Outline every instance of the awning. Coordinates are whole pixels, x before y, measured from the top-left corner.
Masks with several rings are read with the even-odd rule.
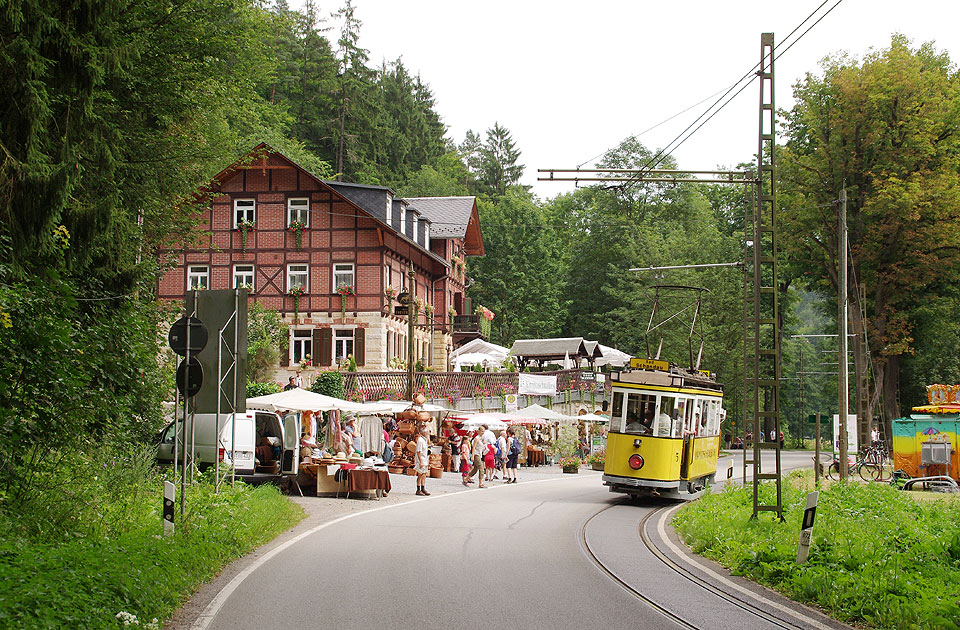
[[[379,400],[381,401],[369,401],[361,404],[371,409],[365,413],[396,413],[404,411],[415,405],[409,401]],[[453,410],[442,406],[426,403],[425,404],[416,406],[416,410],[426,411],[431,413],[442,412],[448,412]],[[385,406],[388,411],[382,411]]]
[[[390,413],[389,407],[382,405],[371,405],[353,402],[320,394],[300,388],[296,388],[278,393],[249,398],[245,401],[248,408],[277,412],[282,410],[301,411],[310,411],[314,412],[336,410],[355,413]]]
[[[566,416],[550,409],[534,404],[513,413],[517,416],[531,419],[548,420],[557,420],[570,419],[570,416]]]

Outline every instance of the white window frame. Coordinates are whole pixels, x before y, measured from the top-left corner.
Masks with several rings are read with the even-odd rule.
[[[406,211],[401,204],[400,213],[400,222],[399,233],[405,236],[406,216]]]
[[[232,287],[235,289],[240,288],[241,285],[250,287],[252,293],[255,289],[255,265],[251,264],[235,264],[233,267],[233,280]],[[239,279],[245,279],[249,278],[250,282],[238,282]],[[240,271],[240,268],[249,269],[249,271]]]
[[[412,231],[412,240],[417,243],[418,240],[418,230],[419,218],[417,214],[413,214]]]
[[[240,216],[241,211],[245,220],[252,222],[256,222],[256,199],[245,198],[243,199],[234,199],[233,228],[235,229],[239,228]],[[241,203],[244,203],[243,207],[241,207]],[[252,204],[248,206],[247,203]]]
[[[299,359],[296,358],[297,345],[301,345],[301,358],[309,355],[312,365],[315,365],[312,355],[312,329],[296,328],[291,328],[290,331],[289,359],[291,364],[299,363]],[[306,332],[306,336],[302,335]],[[299,336],[297,333],[301,333]]]
[[[202,289],[209,289],[210,285],[210,269],[208,265],[190,265],[187,269],[187,290]]]
[[[347,284],[353,286],[356,290],[356,268],[354,263],[333,263],[331,276],[332,282],[332,293],[336,293],[340,285]],[[338,274],[342,274],[346,273],[346,270],[338,269],[338,267],[349,267],[349,272],[351,280],[350,282],[337,282]]]
[[[296,286],[303,286],[305,293],[309,293],[309,265],[306,263],[289,263],[287,266],[286,288],[287,292]],[[294,281],[294,273],[298,276],[303,276],[305,280],[302,284]],[[297,268],[296,272],[293,268]]]
[[[310,214],[310,202],[309,198],[303,197],[295,197],[287,199],[287,228],[296,220],[301,220],[308,228],[310,224],[309,220]],[[294,205],[294,202],[305,202],[306,206]]]
[[[345,360],[348,355],[355,354],[354,339],[355,341],[355,333],[354,328],[334,328],[333,333],[331,354],[334,365],[338,364],[341,360]],[[340,341],[343,341],[344,349],[342,356],[338,356]],[[349,352],[345,351],[349,348]]]
[[[392,274],[390,264],[385,262],[384,267],[384,291],[388,286],[392,286]]]
[[[431,223],[427,221],[424,226],[425,230],[424,231],[424,248],[429,250],[430,246],[430,229]]]
[[[386,196],[386,214],[385,214],[387,221],[386,221],[388,225],[392,225],[393,221],[392,216],[393,198],[391,194],[387,193]]]

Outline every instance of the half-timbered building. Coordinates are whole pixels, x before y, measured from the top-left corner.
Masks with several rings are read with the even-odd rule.
[[[409,359],[407,316],[395,314],[395,295],[406,291],[424,303],[415,323],[413,360],[444,370],[454,343],[455,316],[465,314],[466,256],[484,255],[475,197],[400,199],[390,188],[322,180],[264,143],[247,156],[219,173],[205,193],[211,200],[196,229],[199,233],[186,250],[160,252],[161,258],[174,265],[158,280],[158,296],[163,299],[183,299],[186,290],[248,287],[251,301],[278,311],[289,326],[289,342],[278,367],[279,372],[303,363],[322,368],[340,364],[352,355],[361,371],[383,371]],[[414,274],[412,282],[408,273],[412,263]]]

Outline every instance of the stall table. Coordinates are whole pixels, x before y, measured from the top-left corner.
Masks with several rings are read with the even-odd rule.
[[[527,453],[526,465],[536,467],[546,463],[544,450],[536,447],[528,446]]]
[[[312,463],[303,465],[298,482],[302,480],[306,483],[316,483],[316,496],[340,496],[342,492],[348,499],[351,494],[371,498],[380,498],[391,490],[391,486],[388,471],[365,470],[353,469],[349,470],[340,468],[333,472],[328,472],[334,465],[321,465]],[[308,479],[304,480],[302,475],[306,475]]]

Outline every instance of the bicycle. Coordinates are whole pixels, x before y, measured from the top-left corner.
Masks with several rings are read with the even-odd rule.
[[[889,474],[884,463],[885,455],[879,447],[871,446],[862,450],[854,462],[848,461],[849,475],[857,474],[864,481],[885,481],[889,479]],[[840,476],[840,459],[835,456],[833,461],[827,467],[825,477],[831,480],[838,480]]]

